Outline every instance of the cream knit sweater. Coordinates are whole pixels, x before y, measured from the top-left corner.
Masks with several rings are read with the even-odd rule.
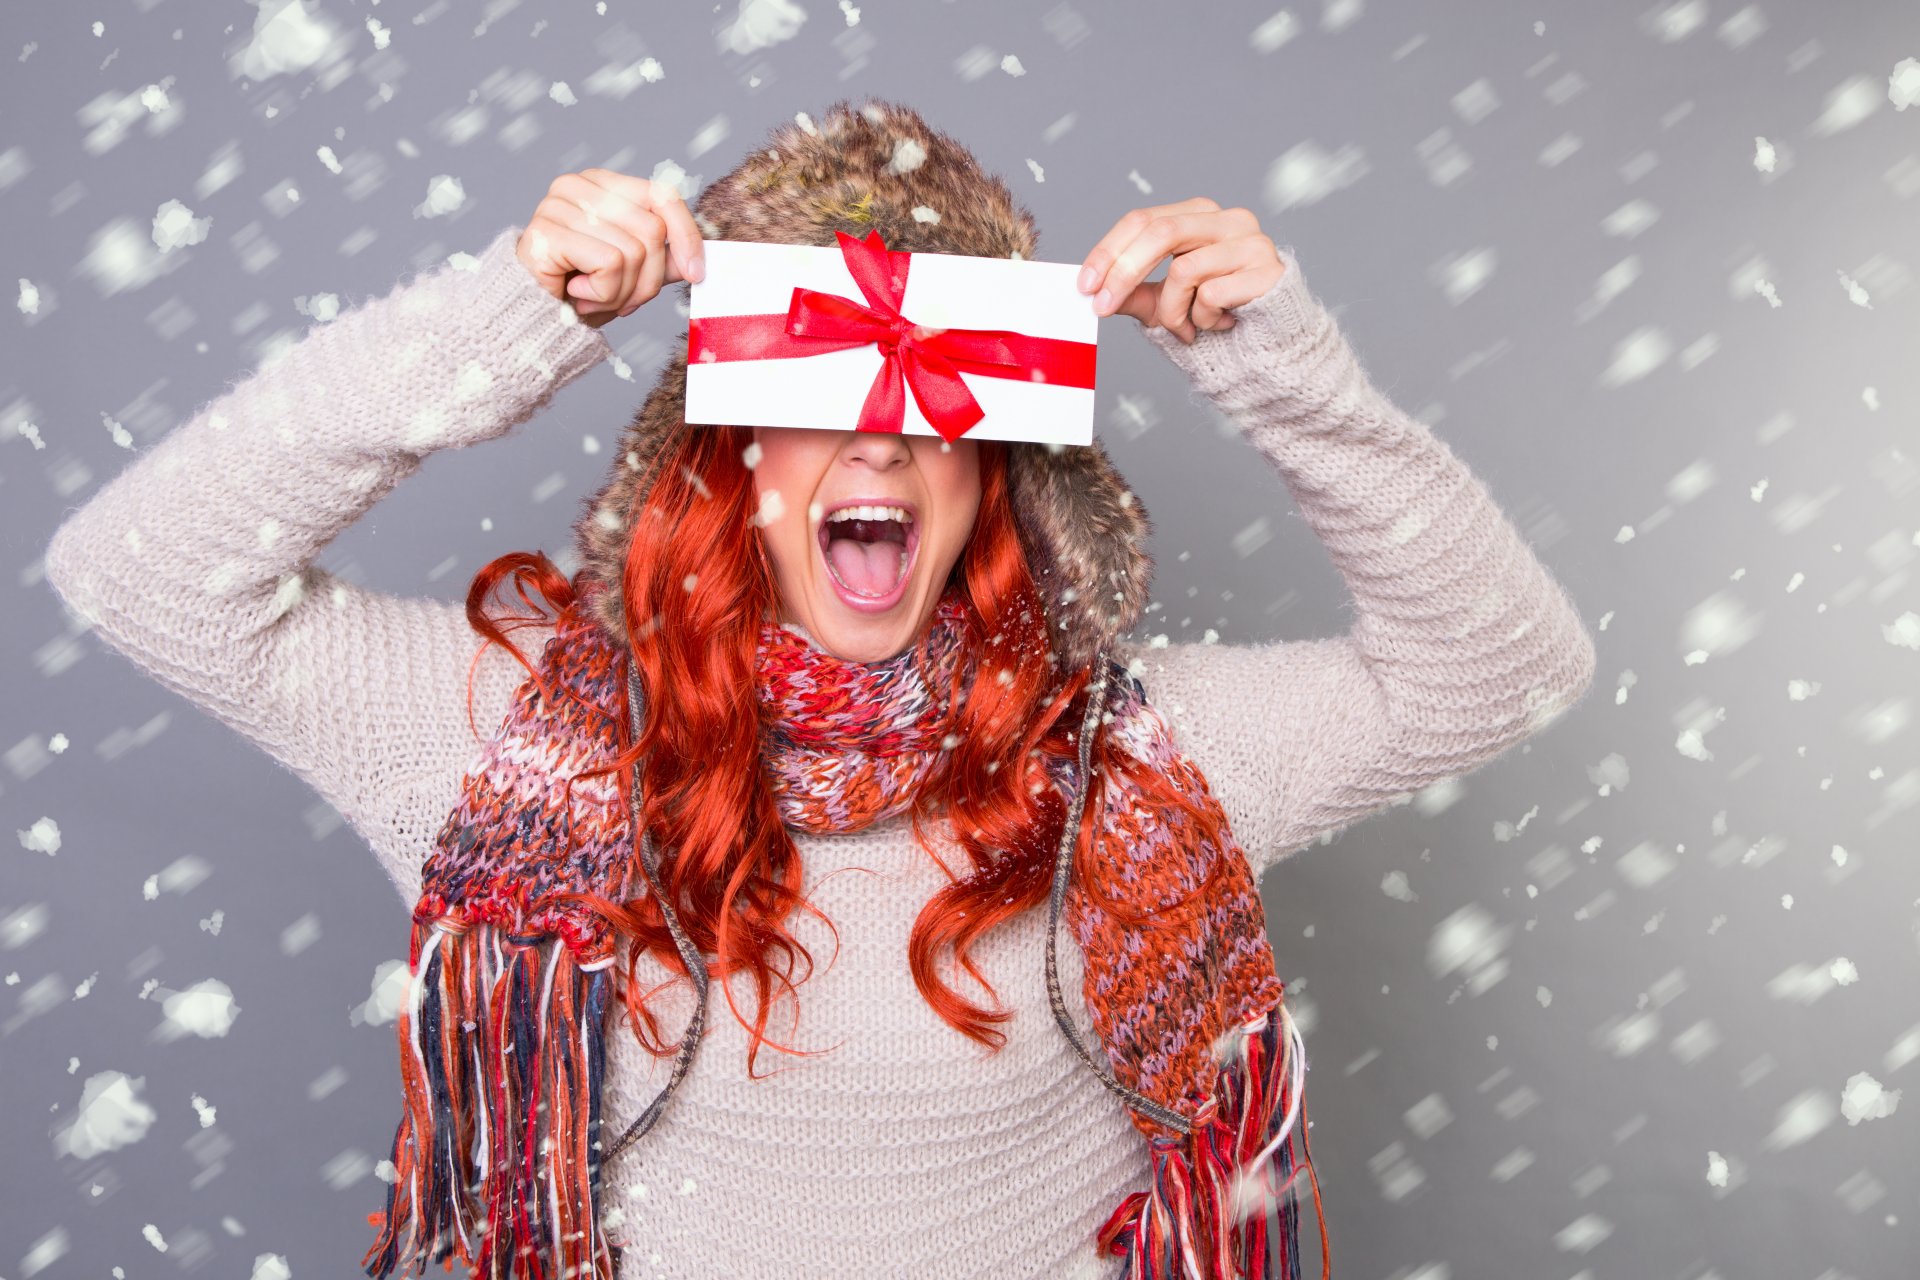
[[[315,555],[435,451],[503,436],[611,354],[606,337],[538,287],[513,252],[521,227],[507,226],[476,257],[464,254],[340,315],[203,407],[65,519],[47,548],[47,577],[74,614],[152,677],[238,730],[313,786],[369,844],[410,909],[434,838],[479,750],[465,707],[468,669],[479,642],[457,604],[371,592],[314,566]],[[938,1020],[914,987],[904,959],[914,916],[944,880],[901,817],[850,836],[797,836],[813,901],[839,928],[840,944],[807,912],[787,923],[817,963],[798,1000],[774,1006],[768,1037],[818,1055],[801,1059],[763,1045],[754,1081],[745,1077],[747,1034],[715,983],[705,1044],[658,1125],[605,1169],[610,1239],[626,1248],[621,1278],[1106,1277],[1120,1265],[1093,1253],[1093,1232],[1124,1195],[1148,1184],[1146,1142],[1067,1044],[1047,1007],[1042,910],[991,933],[975,954],[1014,1018],[1003,1050],[990,1054]],[[1236,309],[1237,327],[1184,344],[1162,330],[1147,333],[1278,474],[1333,558],[1355,600],[1352,630],[1326,639],[1258,644],[1148,644],[1123,653],[1223,804],[1257,874],[1287,853],[1434,783],[1481,767],[1570,707],[1591,683],[1595,650],[1573,604],[1469,469],[1434,434],[1375,390],[1337,325],[1285,250],[1286,274],[1265,296]],[[639,1049],[622,1014],[610,1032],[604,1133],[620,1135],[663,1085],[670,1064]],[[477,727],[490,735],[525,672],[494,649],[475,674]],[[1062,984],[1087,1044],[1098,1044],[1080,1001],[1081,956],[1069,938],[1057,946]],[[692,992],[683,983],[655,997],[669,1041],[687,1024]],[[534,657],[550,632],[529,628],[514,638]],[[751,1019],[755,993],[738,989],[734,1002]]]

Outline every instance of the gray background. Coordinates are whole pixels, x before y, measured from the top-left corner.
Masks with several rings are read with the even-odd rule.
[[[0,186],[8,276],[38,292],[37,311],[8,308],[0,384],[0,529],[10,570],[0,777],[0,867],[0,1277],[207,1274],[356,1274],[400,1102],[392,1026],[357,1018],[379,964],[404,956],[406,915],[368,852],[294,776],[100,647],[45,588],[39,554],[61,515],[305,324],[311,294],[354,302],[530,213],[554,175],[596,164],[699,184],[729,169],[779,119],[869,93],[906,101],[972,146],[1038,216],[1042,259],[1075,262],[1127,208],[1200,194],[1254,209],[1338,315],[1377,382],[1470,461],[1581,605],[1601,651],[1594,691],[1562,723],[1464,782],[1439,787],[1280,864],[1263,881],[1277,957],[1308,1027],[1315,1148],[1341,1280],[1862,1278],[1916,1275],[1920,1166],[1920,1058],[1916,533],[1920,488],[1915,260],[1920,254],[1920,110],[1898,64],[1920,56],[1920,10],[1910,3],[1450,4],[859,3],[632,4],[323,0],[275,61],[239,0],[118,0],[82,7],[14,2],[0,11]],[[1100,432],[1158,523],[1157,629],[1234,641],[1328,635],[1347,625],[1345,589],[1281,483],[1122,318],[1103,325]],[[684,325],[667,305],[610,328],[635,380],[595,370],[516,438],[436,458],[328,549],[321,562],[363,583],[455,600],[482,561],[537,545],[571,568],[565,530],[616,434]],[[211,978],[227,984],[240,1011],[224,1037],[159,1039],[163,998]],[[139,1138],[83,1160],[59,1144],[92,1079],[94,1117],[147,1115]],[[203,241],[160,255],[151,228],[170,200],[211,221]],[[30,847],[42,818],[59,825],[57,854]]]

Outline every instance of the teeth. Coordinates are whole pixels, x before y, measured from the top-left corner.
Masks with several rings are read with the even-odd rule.
[[[911,517],[905,508],[894,506],[854,506],[837,510],[826,519],[828,523],[857,519],[869,520],[888,519],[895,520],[904,524],[911,522]]]

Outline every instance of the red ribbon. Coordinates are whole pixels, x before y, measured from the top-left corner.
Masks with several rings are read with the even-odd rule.
[[[986,416],[960,375],[965,373],[1091,389],[1094,385],[1096,344],[1037,337],[1005,329],[932,328],[915,324],[900,313],[913,254],[887,249],[876,228],[863,241],[836,230],[841,253],[867,304],[839,295],[795,286],[788,312],[693,318],[689,327],[689,363],[796,357],[877,344],[884,361],[868,392],[855,430],[901,433],[904,421],[903,380],[928,422],[950,443]]]

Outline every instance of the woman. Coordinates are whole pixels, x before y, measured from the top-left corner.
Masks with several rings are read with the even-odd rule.
[[[1148,602],[1147,516],[1101,448],[683,423],[684,355],[670,361],[575,524],[579,572],[518,552],[477,574],[465,608],[368,592],[314,567],[317,552],[433,451],[503,435],[612,352],[599,329],[699,273],[702,237],[820,244],[878,231],[889,251],[1036,257],[1031,217],[952,140],[900,105],[873,101],[786,124],[688,210],[670,188],[598,169],[560,178],[524,228],[342,316],[196,415],[65,522],[48,551],[49,579],[111,644],[308,778],[369,841],[414,914],[408,992],[399,1022],[405,1100],[369,1275],[457,1257],[484,1276],[1300,1276],[1295,1205],[1303,1056],[1279,995],[1255,879],[1279,857],[1432,782],[1476,769],[1566,710],[1591,682],[1593,645],[1572,604],[1462,462],[1371,385],[1331,316],[1249,214],[1202,199],[1129,212],[1086,255],[1082,286],[1101,315],[1130,315],[1279,473],[1354,592],[1358,619],[1347,636],[1267,645],[1124,643]],[[498,621],[483,606],[507,578],[552,609]],[[947,951],[999,1008],[982,1007],[938,971]],[[751,1070],[763,1040],[796,1059],[768,1075]],[[791,1021],[768,1035],[777,974]],[[710,976],[733,1016],[705,1019]]]

